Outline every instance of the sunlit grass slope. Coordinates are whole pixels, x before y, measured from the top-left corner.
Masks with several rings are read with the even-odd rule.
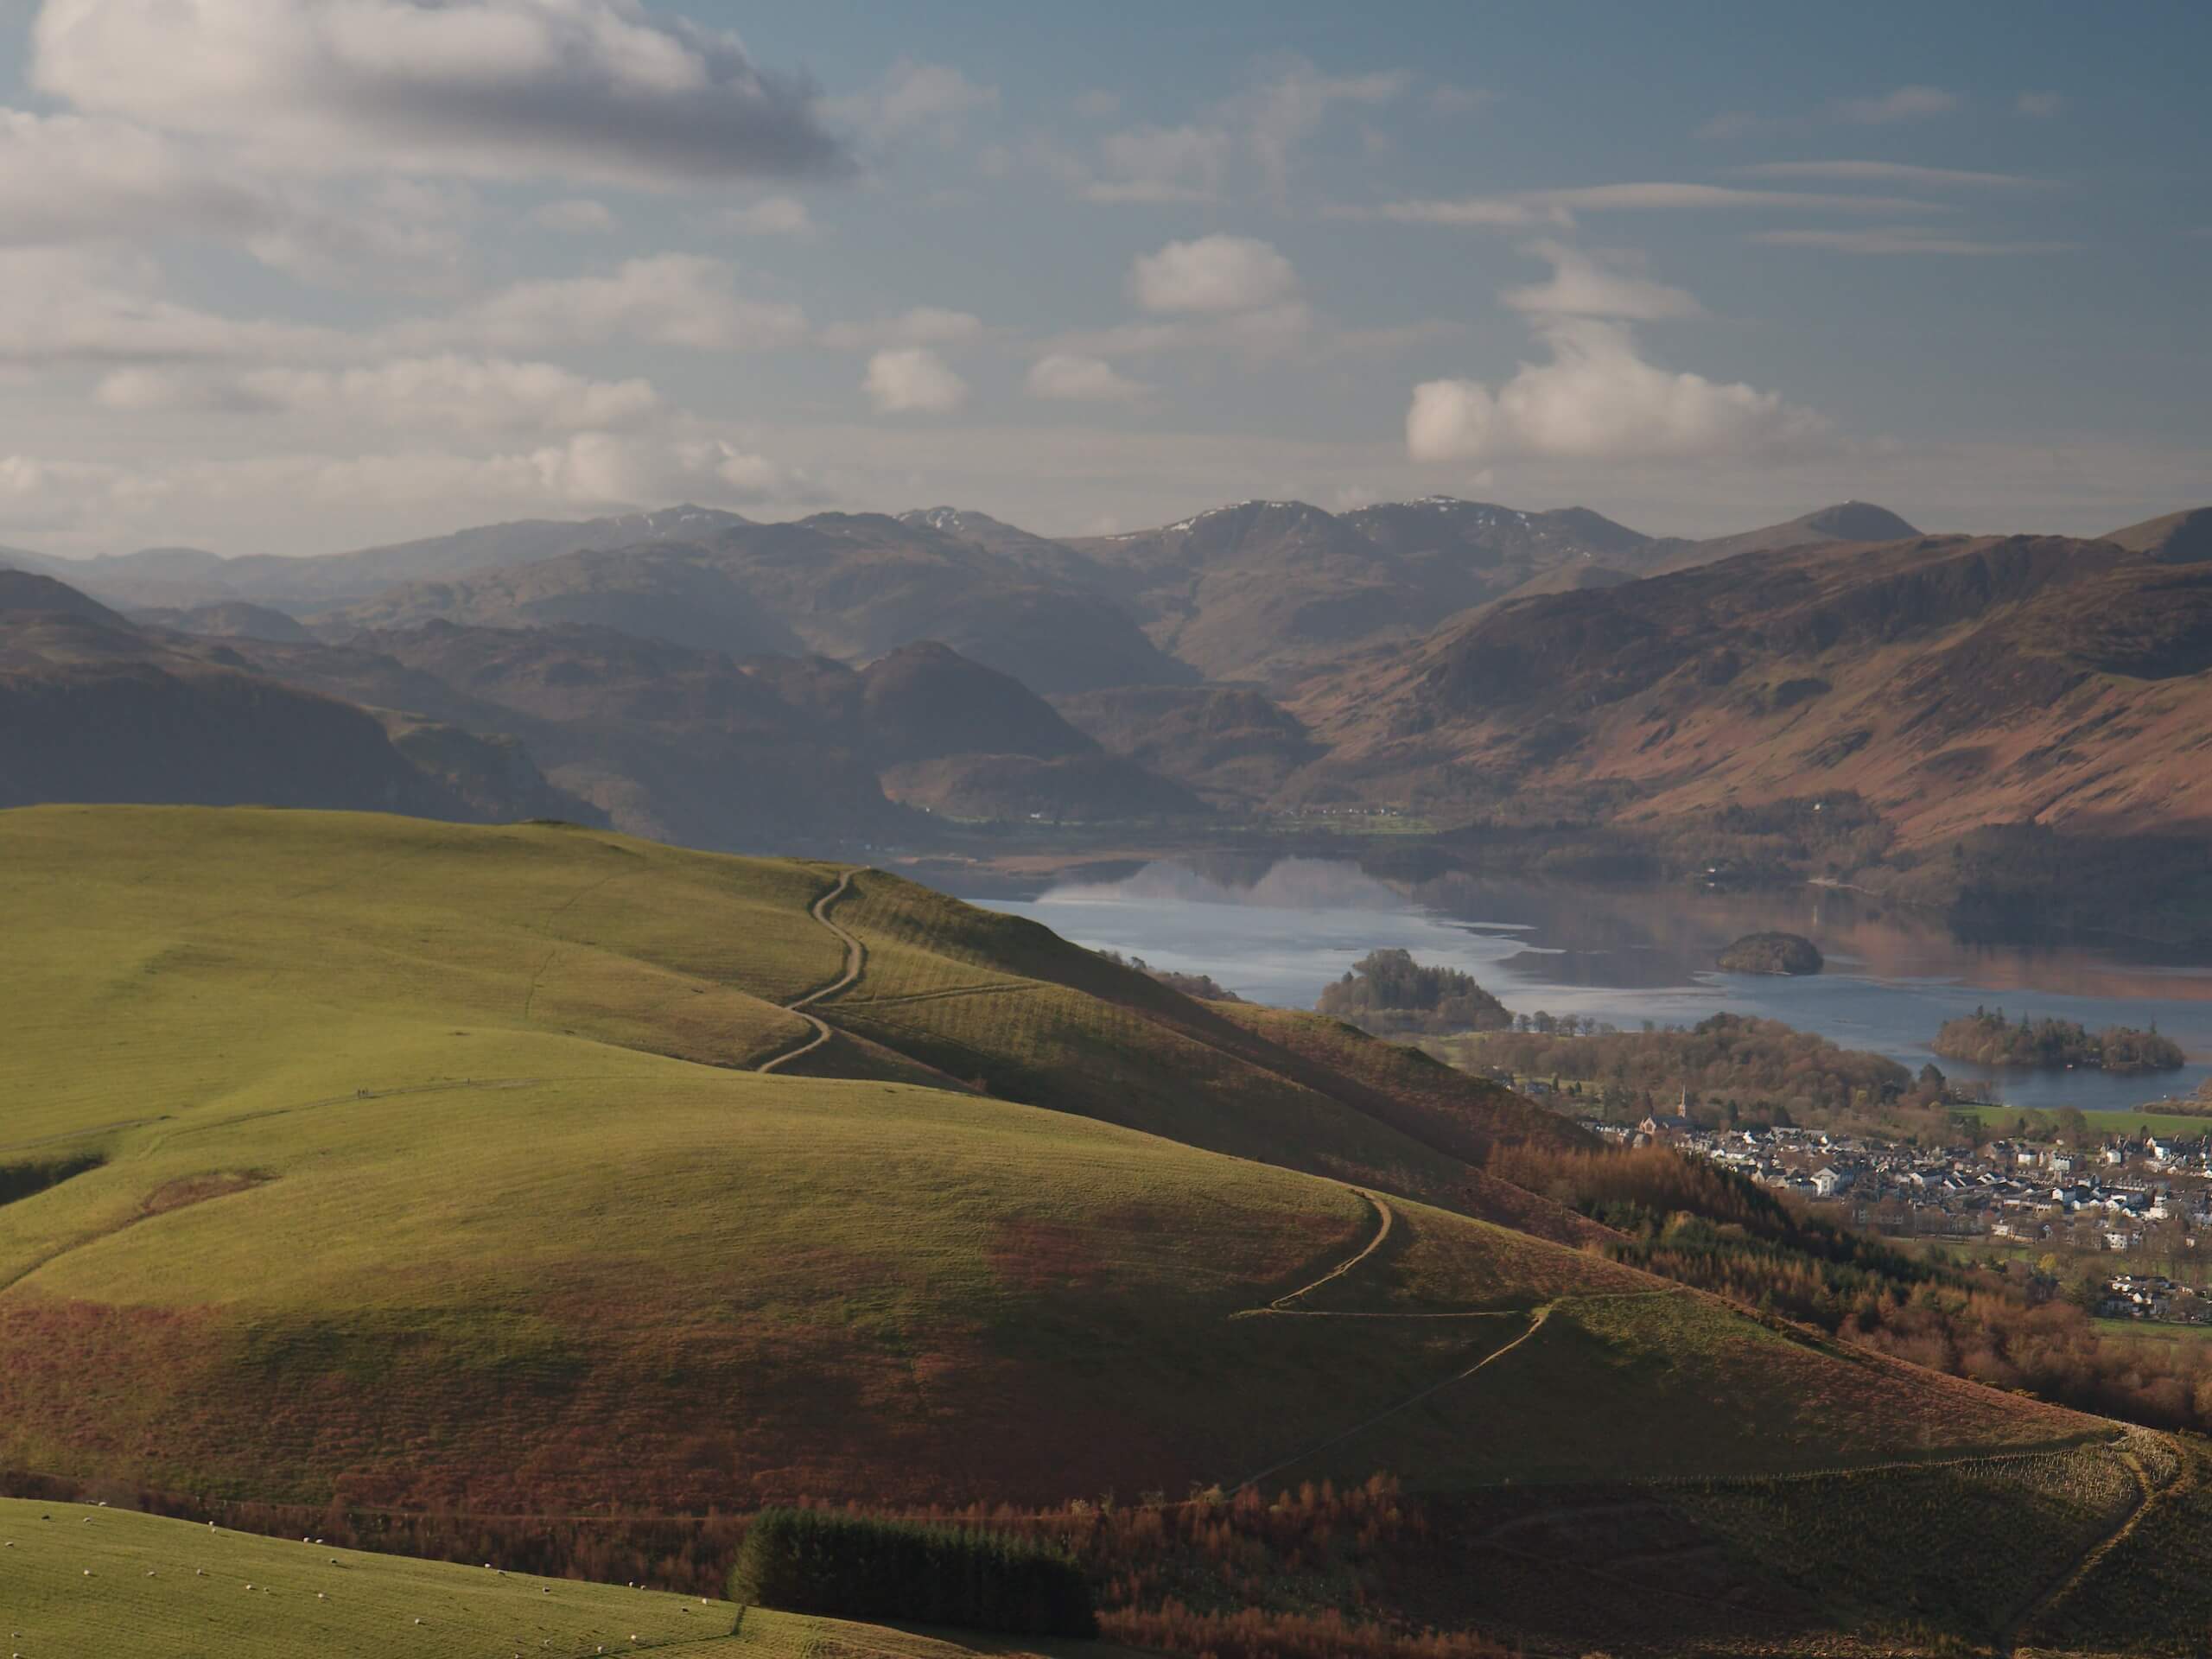
[[[293,1105],[337,1091],[493,1074],[475,1052],[507,1035],[562,1036],[724,1065],[747,1065],[806,1034],[803,1023],[773,1006],[836,976],[842,950],[805,912],[835,873],[787,861],[703,857],[643,842],[557,827],[466,828],[369,815],[111,808],[32,808],[0,816],[0,908],[10,931],[0,972],[11,1039],[0,1050],[0,1163],[22,1150],[190,1111]]]
[[[1070,1649],[969,1644],[952,1632],[934,1636],[750,1609],[720,1601],[339,1550],[86,1505],[0,1501],[0,1627],[23,1659],[175,1659],[175,1655],[220,1654],[226,1659],[476,1659],[502,1653],[570,1656],[670,1649],[702,1659],[802,1659],[827,1651],[903,1659],[944,1659],[969,1652],[1059,1654]],[[1081,1652],[1112,1659],[1124,1650],[1085,1643]]]
[[[1470,1181],[1466,1165],[1499,1139],[1578,1145],[1587,1138],[1574,1125],[1507,1094],[1336,1026],[1348,1054],[1319,1052],[1296,1024],[1279,1027],[1300,1042],[1274,1041],[1278,1027],[1195,1001],[1020,918],[976,909],[895,877],[870,870],[859,877],[838,918],[868,944],[869,969],[861,983],[833,1004],[837,1024],[1001,1096],[1084,1114],[1239,1156],[1264,1160],[1459,1205]],[[1412,1068],[1437,1074],[1416,1085]]]
[[[1752,1470],[2053,1441],[2092,1427],[2018,1400],[1801,1343],[1583,1251],[1396,1196],[1471,1172],[1377,1116],[1381,1071],[1340,1076],[1050,937],[870,874],[839,916],[869,942],[867,976],[828,1011],[859,1034],[825,1051],[861,1070],[935,1066],[1021,1099],[873,1077],[796,1077],[735,1069],[804,1034],[773,1002],[836,977],[842,948],[806,911],[836,879],[824,867],[690,854],[555,826],[486,830],[301,813],[45,809],[0,815],[1,1003],[13,1012],[0,1089],[0,1166],[100,1160],[0,1210],[0,1465],[236,1497],[545,1514],[620,1504],[661,1515],[811,1496],[901,1504],[1183,1490],[1294,1463],[1294,1475],[1395,1470],[1426,1484],[1703,1467]],[[1263,1312],[1376,1237],[1381,1201],[1396,1218],[1384,1246],[1287,1311]],[[1652,1433],[1655,1408],[1695,1433]]]

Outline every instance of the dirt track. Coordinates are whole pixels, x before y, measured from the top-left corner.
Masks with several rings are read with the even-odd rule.
[[[838,978],[784,1006],[787,1011],[797,1014],[812,1027],[812,1034],[804,1044],[768,1058],[755,1068],[761,1073],[773,1072],[822,1046],[830,1040],[833,1029],[818,1016],[809,1011],[812,1005],[845,991],[859,981],[865,969],[866,952],[862,942],[830,917],[829,911],[848,892],[857,870],[849,869],[842,873],[835,887],[815,902],[810,912],[815,919],[843,943],[845,952],[843,969]]]

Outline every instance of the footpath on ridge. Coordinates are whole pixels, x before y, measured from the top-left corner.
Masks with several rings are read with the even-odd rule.
[[[858,870],[850,868],[841,874],[836,885],[810,907],[811,917],[842,942],[845,950],[843,970],[836,979],[783,1006],[786,1011],[797,1014],[812,1028],[810,1036],[796,1048],[788,1049],[762,1062],[756,1069],[760,1073],[771,1073],[824,1046],[832,1038],[832,1029],[822,1018],[810,1011],[813,1005],[847,990],[859,981],[865,969],[866,951],[861,941],[831,918],[829,911],[847,893]]]

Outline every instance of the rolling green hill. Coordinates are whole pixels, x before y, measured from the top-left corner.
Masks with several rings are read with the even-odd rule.
[[[704,1659],[807,1659],[830,1653],[935,1659],[981,1651],[1003,1655],[1081,1654],[1111,1659],[1127,1650],[1097,1643],[1028,1645],[993,1640],[974,1648],[955,1634],[930,1635],[736,1606],[723,1601],[334,1549],[88,1505],[0,1499],[0,1580],[11,1649],[29,1658],[97,1652],[104,1659],[166,1659],[181,1652],[220,1652],[227,1659],[383,1659],[402,1653],[424,1659],[471,1659],[501,1651],[570,1656],[672,1650]]]
[[[879,872],[693,854],[559,825],[473,828],[371,817],[237,810],[40,808],[0,815],[1,1000],[12,1014],[1,1083],[0,1365],[0,1467],[215,1498],[543,1518],[607,1511],[676,1518],[807,1497],[893,1505],[1055,1504],[1077,1496],[1357,1480],[1381,1468],[1451,1502],[1552,1485],[1774,1478],[2082,1446],[2102,1459],[2112,1426],[1805,1334],[1606,1259],[1604,1231],[1479,1170],[1492,1145],[1578,1134],[1516,1097],[1315,1018],[1199,1003],[1019,919],[979,912]],[[785,1006],[841,982],[845,933],[861,947],[857,980],[810,1004],[832,1035],[779,1071],[815,1029]]]

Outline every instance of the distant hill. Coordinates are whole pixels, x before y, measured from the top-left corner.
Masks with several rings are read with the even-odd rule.
[[[1075,541],[1071,545],[1110,574],[1111,591],[1135,611],[1159,645],[1213,680],[1281,682],[1365,645],[1404,638],[1432,628],[1440,619],[1509,591],[1540,572],[1635,556],[1649,539],[1580,508],[1536,514],[1442,497],[1361,509],[1341,516],[1297,501],[1250,501],[1213,510],[1156,530]]]
[[[294,614],[367,597],[397,584],[420,580],[450,580],[493,568],[527,563],[581,550],[693,538],[748,522],[735,513],[688,505],[580,521],[524,520],[463,530],[452,534],[327,556],[299,557],[264,555],[226,558],[194,549],[160,549],[80,560],[41,560],[36,566],[124,606],[187,609],[243,599]]]
[[[317,617],[316,626],[328,635],[439,620],[508,627],[549,622],[590,623],[728,653],[812,651],[857,664],[918,639],[936,639],[1046,694],[1115,684],[1187,681],[1192,671],[1155,650],[1122,608],[1047,566],[1074,562],[1001,551],[930,524],[879,515],[824,514],[791,524],[728,525],[707,538],[570,554],[454,580],[410,583]],[[987,538],[1005,546],[1010,538],[992,531]]]
[[[2103,539],[2168,563],[2192,563],[2212,560],[2212,507],[2198,507],[2158,517],[2109,533]]]
[[[1256,690],[1239,687],[1120,687],[1063,696],[1054,702],[1067,720],[1113,753],[1122,755],[1225,807],[1250,809],[1275,797],[1295,773],[1323,752],[1298,720]]]
[[[860,671],[826,658],[761,653],[742,658],[598,626],[496,628],[436,622],[359,632],[341,645],[232,642],[270,675],[378,708],[410,709],[479,731],[521,736],[558,785],[594,803],[623,830],[694,846],[753,850],[815,842],[929,839],[929,820],[897,804],[903,801],[950,818],[1135,818],[1200,812],[1202,804],[1176,785],[1104,753],[1020,683],[931,641],[904,646]]]
[[[397,740],[375,713],[261,675],[233,651],[151,635],[67,585],[29,573],[0,570],[0,806],[48,802],[161,802],[364,809],[467,822],[557,815],[594,817],[589,807],[552,787],[518,748],[466,732],[413,722]]]
[[[1870,543],[1895,542],[1918,537],[1922,532],[1900,516],[1872,504],[1850,501],[1825,507],[1787,521],[1751,531],[1700,540],[1673,538],[1652,543],[1645,551],[1643,573],[1652,574],[1689,569],[1752,553],[1834,543]]]
[[[143,626],[215,638],[241,638],[296,643],[310,642],[315,637],[303,625],[284,613],[242,601],[229,601],[182,608],[154,608],[130,612],[131,620]]]
[[[859,676],[861,699],[858,712],[872,755],[886,765],[965,753],[1022,754],[1047,759],[1091,752],[1096,746],[1015,678],[969,661],[947,646],[933,641],[906,645],[871,663]]]
[[[1866,545],[1833,541],[1756,554],[1611,588],[1526,599],[1472,613],[1390,662],[1317,678],[1292,705],[1330,752],[1293,786],[1421,795],[1455,772],[1498,790],[1597,785],[1633,790],[1640,818],[1845,791],[1864,798],[1910,843],[2014,820],[2133,830],[2212,822],[2212,770],[2174,764],[2212,715],[2212,568],[2158,563],[2104,543],[2056,537],[1947,537]]]

